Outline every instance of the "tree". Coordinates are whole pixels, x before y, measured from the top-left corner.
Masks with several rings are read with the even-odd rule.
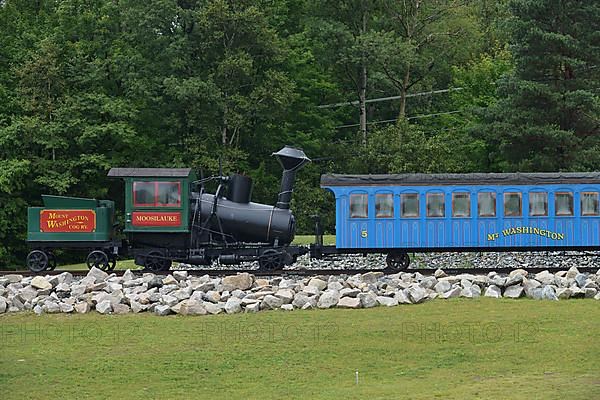
[[[516,66],[514,72],[500,82],[500,93],[503,98],[487,114],[486,123],[477,130],[492,151],[490,155],[493,169],[500,170],[540,171],[597,169],[600,165],[600,99],[596,90],[600,82],[600,42],[598,38],[598,22],[600,18],[600,4],[596,2],[537,0],[533,1],[515,0],[509,4],[512,16],[509,22],[511,30],[511,42]]]

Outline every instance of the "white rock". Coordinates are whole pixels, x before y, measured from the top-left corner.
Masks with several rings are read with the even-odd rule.
[[[163,279],[162,280],[162,284],[166,286],[167,285],[177,285],[178,283],[178,281],[170,274]]]
[[[96,311],[100,313],[101,314],[109,314],[112,310],[112,305],[110,301],[111,300],[104,300],[97,304],[96,305]]]
[[[93,278],[93,282],[97,282],[96,283],[104,281],[108,278],[109,274],[95,267],[92,267],[86,276],[86,277],[91,278]]]
[[[293,305],[291,304],[283,304],[280,309],[286,311],[293,311],[294,309]]]
[[[325,290],[321,295],[317,303],[317,308],[325,309],[333,307],[337,304],[340,298],[339,291],[335,290]]]
[[[395,298],[384,296],[377,296],[376,299],[379,305],[390,307],[399,305],[398,304],[398,300]]]
[[[165,304],[166,305],[156,305],[154,308],[154,313],[159,316],[165,316],[170,314],[171,313],[171,309],[170,306]]]
[[[447,281],[440,281],[434,286],[434,290],[438,293],[444,293],[448,291],[452,288],[452,285]]]
[[[394,297],[398,302],[400,304],[412,304],[412,302],[410,296],[407,295],[408,290],[406,289],[404,290],[403,290],[396,292]]]
[[[361,300],[357,298],[345,297],[341,297],[343,298],[340,298],[337,304],[338,309],[339,308],[348,308],[355,309],[360,308],[361,304]]]
[[[448,291],[443,293],[441,297],[444,299],[456,298],[460,296],[462,292],[462,290],[460,286],[456,286],[454,287]]]
[[[312,278],[309,282],[307,286],[307,288],[309,287],[313,287],[319,290],[315,293],[310,293],[313,294],[317,294],[321,291],[322,291],[327,287],[328,283],[318,278]],[[304,292],[307,292],[306,288],[305,288]]]
[[[522,295],[524,290],[522,286],[518,285],[513,285],[505,288],[504,295],[505,298],[518,298]]]
[[[195,300],[187,299],[189,300],[184,300],[182,305],[180,308],[180,313],[183,315],[206,315],[208,312],[206,308],[203,303]]]
[[[366,283],[376,283],[378,279],[384,276],[384,273],[379,271],[371,271],[361,275],[361,280]]]
[[[556,290],[556,294],[559,299],[568,299],[571,295],[571,289],[569,288],[559,288]]]
[[[484,294],[485,297],[498,298],[502,297],[501,290],[498,286],[494,285],[490,285],[486,290]]]
[[[377,306],[378,302],[377,301],[377,297],[372,292],[368,292],[366,293],[362,293],[358,294],[357,298],[359,299],[362,307],[365,308],[371,308]]]
[[[227,300],[227,301],[225,305],[225,311],[227,314],[231,314],[238,313],[242,311],[241,302],[240,298],[232,297]]]
[[[293,290],[289,289],[279,289],[275,294],[275,296],[281,299],[284,305],[285,304],[291,304],[295,297],[295,294]]]
[[[129,306],[125,304],[117,304],[113,306],[113,314],[126,314],[130,312],[131,310]]]
[[[579,273],[579,270],[575,267],[573,266],[568,270],[566,274],[566,278],[570,279],[574,279]]]
[[[52,289],[52,284],[45,278],[41,276],[36,276],[32,279],[31,284],[31,286],[36,289],[43,290],[48,290]]]
[[[253,304],[249,304],[245,306],[245,312],[248,313],[255,313],[259,311],[260,307],[260,303],[255,303]]]
[[[445,277],[448,275],[441,269],[437,269],[434,274],[434,277],[439,279],[440,278]]]
[[[427,292],[422,287],[418,286],[413,286],[407,289],[407,294],[410,299],[411,299],[412,303],[419,303],[423,301],[427,296]]]
[[[556,294],[554,287],[548,285],[542,288],[542,295],[544,299],[557,301],[559,300]]]
[[[271,295],[266,295],[263,300],[261,304],[261,308],[266,309],[276,309],[280,308],[283,304],[283,301],[279,298],[275,296]]]
[[[72,305],[64,303],[60,303],[59,306],[61,312],[64,313],[70,313],[74,311],[74,307]]]
[[[74,305],[74,308],[75,312],[82,314],[88,313],[90,311],[90,307],[89,303],[85,302],[79,302]]]
[[[178,281],[185,281],[188,277],[188,271],[173,271],[172,276]]]
[[[225,290],[233,290],[235,289],[246,290],[251,288],[253,284],[254,280],[254,276],[247,273],[239,273],[239,274],[226,277],[222,279],[222,284],[228,288]]]
[[[2,297],[0,297],[0,314],[5,313],[8,307],[7,304],[6,300]]]

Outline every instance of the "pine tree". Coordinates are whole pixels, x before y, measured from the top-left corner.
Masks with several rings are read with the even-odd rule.
[[[600,99],[598,90],[600,83],[600,3],[574,0],[514,0],[509,4],[512,16],[508,22],[512,36],[512,47],[516,64],[514,73],[502,80],[499,89],[503,99],[488,112],[488,124],[482,125],[479,130],[486,140],[490,151],[490,168],[497,170],[543,171],[562,170],[586,170],[600,168]]]

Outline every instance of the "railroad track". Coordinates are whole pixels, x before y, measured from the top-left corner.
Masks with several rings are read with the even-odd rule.
[[[228,270],[208,269],[196,269],[178,270],[176,269],[156,275],[165,275],[178,271],[187,271],[189,275],[196,276],[206,275],[215,276],[225,276],[245,272],[258,276],[305,276],[328,275],[350,275],[361,274],[369,272],[382,272],[386,274],[391,274],[399,272],[385,269],[287,269],[267,271],[262,271],[255,269],[232,269]],[[496,272],[500,274],[507,274],[518,268],[500,267],[502,268],[444,268],[443,271],[448,275],[471,274],[478,275],[487,274],[490,272]],[[46,271],[37,274],[27,270],[16,271],[0,270],[0,276],[11,274],[16,274],[25,276],[46,275],[58,275],[64,272],[68,272],[75,276],[85,276],[89,272],[86,270],[62,270]],[[415,273],[418,272],[424,275],[433,275],[437,269],[427,268],[409,268],[403,272]],[[563,268],[545,268],[522,268],[530,273],[538,273],[546,270],[553,273],[566,270]],[[578,270],[583,273],[596,273],[599,267],[578,267]],[[145,270],[131,270],[135,274],[141,274],[149,272]],[[121,275],[126,271],[122,270],[117,270],[112,272],[117,275]]]

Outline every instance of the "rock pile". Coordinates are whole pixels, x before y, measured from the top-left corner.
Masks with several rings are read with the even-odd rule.
[[[517,269],[505,276],[492,271],[486,275],[463,274],[448,276],[440,268],[431,276],[417,272],[386,275],[382,272],[371,272],[355,275],[300,277],[274,277],[270,279],[258,279],[247,272],[221,278],[206,275],[198,277],[180,271],[164,276],[147,273],[137,275],[127,270],[121,277],[93,268],[85,277],[77,279],[67,272],[53,276],[24,277],[20,275],[7,275],[0,277],[0,313],[31,310],[36,313],[86,313],[93,310],[102,314],[118,314],[152,312],[158,315],[180,314],[187,315],[251,312],[279,309],[289,311],[297,309],[325,308],[369,308],[377,306],[393,307],[402,304],[415,304],[434,299],[491,297],[496,298],[526,298],[555,300],[574,298],[593,298],[600,301],[600,272],[596,274],[580,273],[575,267],[552,274],[546,271],[531,275],[525,269]]]

